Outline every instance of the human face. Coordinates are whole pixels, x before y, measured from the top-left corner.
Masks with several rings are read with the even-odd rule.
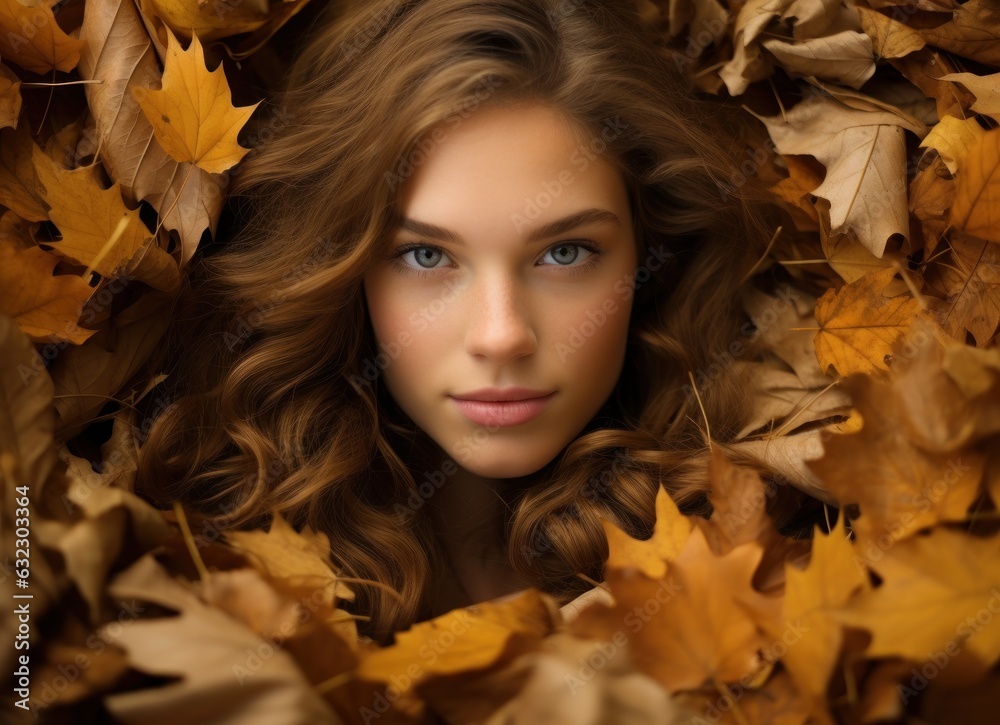
[[[465,470],[489,478],[513,478],[530,475],[546,465],[583,430],[613,392],[624,363],[637,254],[627,191],[621,175],[597,154],[618,130],[610,124],[597,136],[582,132],[557,112],[541,104],[518,108],[483,108],[443,134],[401,189],[402,226],[394,231],[386,258],[377,260],[363,278],[366,302],[379,351],[389,360],[382,373],[384,384],[397,405]],[[551,394],[542,402],[499,405],[459,403],[455,398],[484,387],[508,388],[515,385]],[[582,223],[536,236],[548,225],[593,208],[599,210]],[[536,406],[534,418],[520,423],[518,415]]]

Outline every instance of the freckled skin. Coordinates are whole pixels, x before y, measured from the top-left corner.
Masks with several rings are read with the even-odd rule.
[[[627,191],[621,175],[586,146],[595,139],[570,125],[564,117],[542,104],[522,108],[484,108],[447,132],[403,186],[401,209],[403,216],[457,232],[466,246],[401,230],[391,240],[389,251],[411,242],[431,245],[443,251],[423,248],[407,252],[394,263],[429,273],[424,276],[402,275],[389,259],[378,259],[364,277],[364,290],[376,341],[381,344],[409,340],[382,373],[382,382],[402,410],[468,475],[496,480],[526,476],[542,468],[572,441],[605,403],[616,385],[625,356],[632,297],[621,292],[636,269],[637,255]],[[466,419],[448,396],[487,386],[505,387],[514,385],[557,391],[542,414],[527,423],[510,427],[480,426]],[[534,228],[591,207],[612,211],[621,222],[595,222],[526,246],[525,239]],[[598,265],[585,269],[591,252],[583,247],[561,245],[589,239],[605,250]],[[570,344],[573,330],[583,336],[583,344]],[[603,324],[593,324],[604,310]]]

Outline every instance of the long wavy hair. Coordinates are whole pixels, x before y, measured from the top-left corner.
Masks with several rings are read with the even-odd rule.
[[[446,561],[419,492],[428,440],[386,395],[360,281],[367,269],[383,256],[399,214],[399,189],[421,159],[422,143],[437,125],[458,122],[490,104],[543,103],[558,109],[594,138],[610,118],[622,125],[602,155],[623,174],[631,199],[640,253],[624,371],[610,400],[575,440],[529,482],[504,492],[505,515],[499,532],[512,569],[563,604],[599,580],[608,551],[602,516],[641,539],[651,535],[656,493],[662,483],[687,512],[706,513],[707,420],[714,444],[730,442],[748,419],[750,396],[739,366],[716,364],[744,321],[737,291],[773,233],[758,182],[734,175],[754,139],[738,124],[738,111],[694,91],[683,55],[667,47],[627,0],[382,0],[327,6],[287,76],[268,135],[235,171],[230,199],[241,211],[231,239],[197,258],[167,342],[174,401],[156,416],[140,449],[139,492],[160,506],[180,500],[192,514],[234,529],[264,525],[275,510],[298,527],[307,524],[329,535],[333,560],[345,576],[369,581],[346,606],[364,618],[358,631],[380,642],[392,641],[392,633],[426,617]],[[711,383],[693,395],[689,376],[711,368]],[[668,264],[644,265],[649,251],[658,248]]]

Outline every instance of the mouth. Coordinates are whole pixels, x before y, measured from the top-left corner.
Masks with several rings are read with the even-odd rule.
[[[457,408],[467,419],[478,425],[507,427],[521,425],[530,421],[539,416],[545,409],[555,394],[553,392],[543,396],[518,400],[504,401],[493,401],[469,400],[451,397]]]

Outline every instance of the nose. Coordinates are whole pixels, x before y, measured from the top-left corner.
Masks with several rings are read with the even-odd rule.
[[[486,357],[498,365],[503,364],[514,358],[531,354],[537,349],[537,338],[533,323],[525,308],[526,296],[519,286],[507,277],[495,279],[480,279],[467,299],[468,309],[465,341],[467,352],[472,355]]]

